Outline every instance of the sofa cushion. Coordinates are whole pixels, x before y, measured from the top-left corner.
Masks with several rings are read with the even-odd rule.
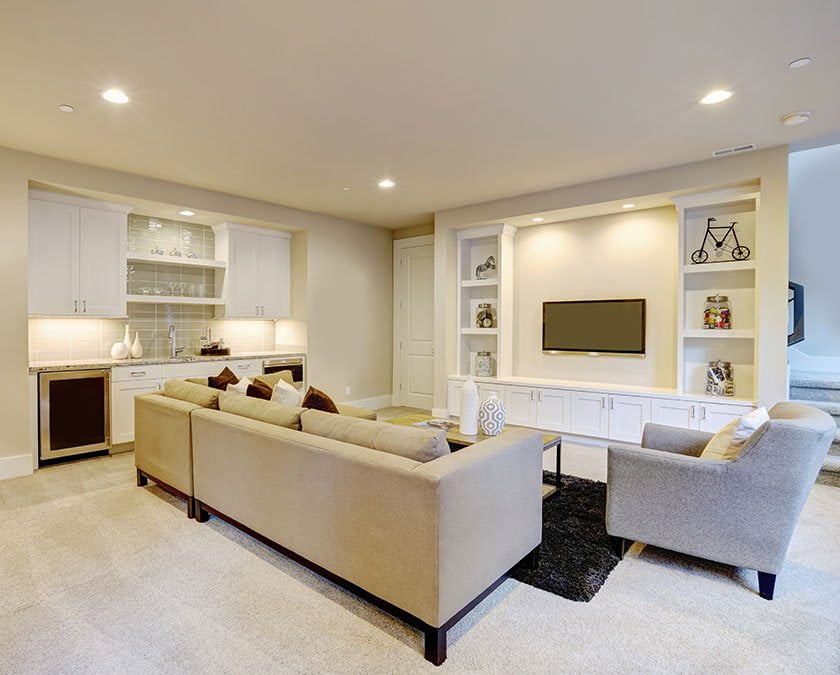
[[[197,384],[204,386],[208,386],[208,379],[210,378],[204,377],[189,377],[184,379],[187,382]]]
[[[284,427],[296,430],[301,430],[301,414],[304,409],[286,406],[273,402],[254,398],[233,393],[224,392],[219,395],[219,407],[222,411]]]
[[[324,392],[315,388],[310,386],[307,391],[301,404],[302,407],[335,414],[339,413],[338,409],[332,399]]]
[[[227,367],[225,367],[218,376],[212,376],[207,378],[207,385],[213,388],[225,391],[230,384],[236,385],[239,381],[239,378]]]
[[[164,394],[168,397],[192,403],[207,408],[217,409],[220,391],[207,386],[175,379],[165,381],[164,388]]]
[[[304,432],[369,448],[375,450],[397,455],[421,462],[427,462],[447,454],[450,450],[445,438],[445,431],[405,427],[328,413],[317,410],[307,409],[301,415],[301,427]]]
[[[766,409],[761,407],[729,423],[720,430],[708,443],[700,456],[701,459],[710,459],[731,460],[736,458],[749,440],[759,427],[770,419]]]

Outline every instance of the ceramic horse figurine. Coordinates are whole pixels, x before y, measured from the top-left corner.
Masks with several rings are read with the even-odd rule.
[[[475,272],[476,279],[480,279],[491,278],[491,277],[486,276],[489,271],[496,271],[496,262],[494,256],[489,256],[486,261],[486,262],[477,266]]]

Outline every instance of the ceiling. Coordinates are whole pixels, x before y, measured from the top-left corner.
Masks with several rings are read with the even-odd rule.
[[[393,228],[429,223],[435,210],[709,158],[711,150],[745,143],[806,146],[840,138],[840,51],[836,35],[840,20],[840,4],[834,0],[713,0],[691,3],[657,0],[580,3],[527,0],[320,1],[106,0],[6,2],[0,32],[0,89],[5,93],[0,121],[0,145],[204,187]],[[732,89],[734,97],[718,106],[699,106],[696,99],[716,88]],[[132,101],[120,107],[101,100],[99,92],[113,85],[124,89]],[[781,115],[802,109],[814,111],[810,122],[793,128],[779,124]],[[810,66],[792,71],[786,64],[802,55],[814,58]],[[398,182],[389,192],[375,186],[385,176]],[[58,104],[74,105],[75,113],[58,112]]]

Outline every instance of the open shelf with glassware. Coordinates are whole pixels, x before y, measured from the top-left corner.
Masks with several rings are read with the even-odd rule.
[[[757,372],[756,367],[758,348],[756,311],[757,267],[757,216],[759,208],[759,194],[755,188],[742,188],[673,198],[678,210],[680,268],[678,298],[677,390],[681,395],[708,395],[707,386],[729,393],[721,399],[753,400],[757,393]]]
[[[134,252],[129,252],[126,260],[130,263],[135,262],[161,264],[188,267],[193,267],[211,269],[225,269],[228,265],[223,261],[191,257]]]
[[[198,297],[146,294],[129,294],[126,301],[130,303],[153,304],[169,304],[192,305],[207,305],[218,306],[226,304],[223,299],[215,297]]]

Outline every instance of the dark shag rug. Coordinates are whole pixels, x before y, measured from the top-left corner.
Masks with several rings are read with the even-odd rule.
[[[605,525],[606,484],[561,474],[561,488],[559,494],[553,495],[543,503],[543,536],[540,565],[537,570],[516,570],[511,576],[517,580],[574,601],[587,602],[595,596],[619,560],[611,551]],[[555,473],[544,472],[544,482],[555,485]]]

